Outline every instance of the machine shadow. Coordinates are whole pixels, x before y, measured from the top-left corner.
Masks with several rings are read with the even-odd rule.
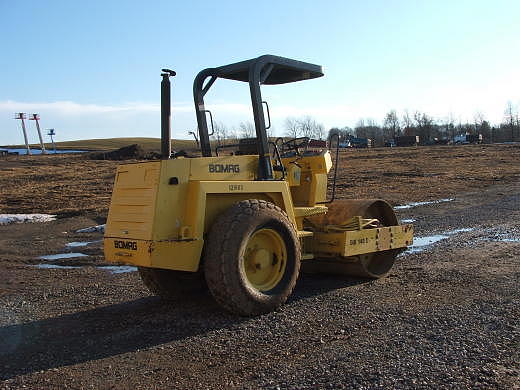
[[[371,279],[357,278],[332,274],[301,273],[299,279],[293,292],[289,298],[288,303],[294,302],[329,292],[331,291],[354,286],[374,281]]]
[[[228,314],[217,305],[208,293],[177,303],[167,303],[156,297],[149,297],[84,311],[26,323],[0,327],[0,379],[4,380],[17,376],[58,367],[71,365],[144,349],[220,329],[228,328],[251,319]],[[292,303],[330,291],[360,284],[369,281],[328,275],[310,275],[302,274],[288,303]]]
[[[8,379],[16,376],[108,357],[186,338],[213,330],[226,328],[247,320],[222,311],[208,294],[180,303],[166,303],[155,297],[144,298],[85,311],[27,323],[0,327],[0,379]]]

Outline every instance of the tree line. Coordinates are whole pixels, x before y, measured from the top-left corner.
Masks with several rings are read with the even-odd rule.
[[[406,110],[399,116],[395,110],[391,110],[385,116],[381,126],[372,119],[360,119],[354,128],[346,127],[329,129],[329,136],[337,133],[342,141],[350,137],[370,138],[375,146],[383,146],[386,142],[401,136],[419,136],[422,144],[444,143],[448,141],[453,141],[456,135],[475,134],[481,134],[484,143],[520,141],[520,117],[518,108],[509,102],[506,107],[503,121],[498,125],[492,125],[480,111],[475,114],[472,122],[456,121],[452,114],[442,119],[437,119],[424,112],[418,111],[411,113]]]
[[[296,117],[285,118],[283,135],[290,138],[305,137],[320,139],[330,138],[334,133],[339,135],[340,141],[344,141],[351,137],[368,138],[372,140],[373,146],[382,146],[387,142],[401,136],[419,136],[421,144],[445,143],[454,139],[456,135],[473,134],[481,134],[484,143],[520,141],[520,116],[518,107],[509,102],[506,107],[503,121],[498,125],[492,125],[480,111],[475,114],[472,122],[456,121],[452,113],[443,119],[437,119],[424,112],[406,110],[399,115],[396,110],[390,110],[385,116],[381,125],[372,119],[360,119],[354,127],[333,127],[326,132],[323,125],[310,116]],[[241,122],[237,128],[229,128],[220,122],[214,124],[214,140],[220,144],[227,143],[232,143],[240,138],[252,138],[257,136],[253,122]],[[267,129],[268,136],[274,136],[273,129]]]

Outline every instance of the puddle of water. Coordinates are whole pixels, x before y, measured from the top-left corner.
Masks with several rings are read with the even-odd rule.
[[[39,264],[35,267],[42,269],[67,269],[82,268],[79,266],[65,266],[53,264]]]
[[[99,225],[85,228],[77,230],[76,233],[83,233],[100,232],[104,232],[105,228],[105,224],[101,225]]]
[[[58,254],[41,256],[38,258],[45,260],[54,260],[68,258],[83,257],[88,256],[88,255],[81,253],[60,253],[62,254]]]
[[[447,199],[442,199],[433,201],[415,202],[414,202],[404,205],[395,206],[394,209],[407,209],[419,206],[427,205],[432,204],[436,204],[453,201],[455,199],[451,198],[445,198]]]
[[[442,240],[449,238],[449,236],[447,235],[431,235],[433,236],[419,237],[414,237],[412,245],[408,247],[407,252],[410,253],[415,253],[423,251],[426,247]]]
[[[133,272],[137,271],[137,267],[129,266],[101,266],[96,268],[105,270],[109,271],[112,274],[117,274],[124,273]]]
[[[416,253],[420,252],[424,250],[429,246],[434,244],[442,240],[447,239],[451,236],[456,234],[473,231],[475,228],[459,228],[461,229],[456,229],[449,231],[444,232],[440,234],[430,236],[420,237],[414,237],[412,245],[408,247],[406,253]]]
[[[520,243],[520,238],[502,238],[504,239],[500,239],[499,241],[504,242],[511,242]]]
[[[410,219],[401,219],[400,222],[402,223],[409,224],[407,223],[412,223],[416,221],[416,219],[412,218],[408,218]]]

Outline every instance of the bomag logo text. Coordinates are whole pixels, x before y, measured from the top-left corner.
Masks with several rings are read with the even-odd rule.
[[[209,172],[212,173],[239,173],[240,171],[240,166],[237,164],[209,164]]]
[[[115,240],[114,243],[115,248],[118,249],[124,249],[136,251],[137,249],[137,242],[133,241],[129,241]]]

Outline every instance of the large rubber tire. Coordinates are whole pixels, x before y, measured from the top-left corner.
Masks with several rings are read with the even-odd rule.
[[[157,295],[166,300],[176,300],[187,297],[194,294],[199,294],[207,290],[207,286],[204,278],[202,272],[189,272],[143,267],[138,267],[140,276],[143,282],[153,295]]]
[[[204,266],[204,272],[209,290],[219,304],[230,312],[244,316],[252,316],[270,312],[281,306],[292,292],[299,274],[301,257],[300,244],[296,231],[285,212],[272,203],[262,200],[251,199],[238,202],[216,218],[207,236]],[[267,283],[266,288],[258,288],[256,282],[252,280],[250,264],[252,243],[260,233],[277,243],[285,251],[280,260],[267,248],[254,249],[253,253],[270,253],[265,268],[275,269],[280,275],[270,279],[271,284]],[[257,264],[259,270],[265,266]]]

